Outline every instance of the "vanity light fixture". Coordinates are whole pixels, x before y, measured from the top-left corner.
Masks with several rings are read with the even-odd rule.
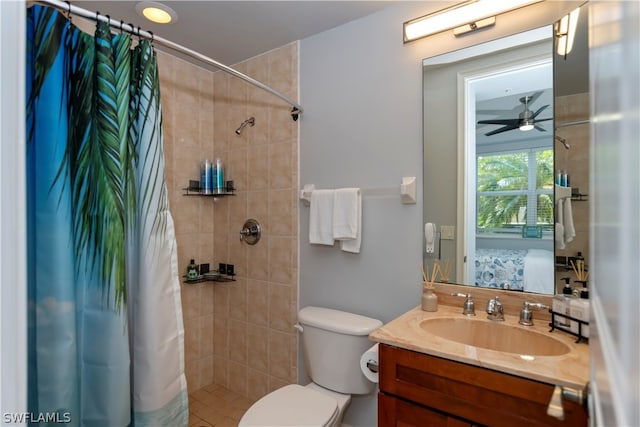
[[[136,4],[135,7],[136,12],[148,20],[155,23],[165,24],[174,23],[177,19],[177,13],[171,8],[161,3],[150,1],[144,1]]]
[[[457,36],[496,24],[496,15],[523,7],[542,0],[469,0],[464,2],[428,15],[408,21],[403,24],[403,39],[405,43],[451,29],[453,29],[453,34]]]
[[[579,7],[568,14],[564,16],[556,26],[556,35],[557,51],[558,55],[565,57],[570,53],[573,47],[580,11]]]

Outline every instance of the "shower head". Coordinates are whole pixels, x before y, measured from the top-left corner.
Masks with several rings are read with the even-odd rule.
[[[254,117],[250,117],[241,124],[235,131],[236,134],[239,135],[241,134],[244,128],[248,125],[252,127],[253,127],[255,123],[255,119]]]

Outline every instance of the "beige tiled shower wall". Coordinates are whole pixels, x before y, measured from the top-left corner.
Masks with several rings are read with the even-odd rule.
[[[566,170],[569,175],[571,187],[578,188],[579,192],[586,195],[584,199],[588,200],[590,191],[589,186],[589,144],[590,138],[589,123],[561,127],[556,130],[556,134],[565,139],[570,146],[568,150],[558,141],[554,142],[556,170]],[[571,204],[576,235],[573,241],[567,244],[564,250],[556,249],[555,253],[559,256],[576,256],[579,250],[585,258],[585,263],[589,265],[589,202],[572,200]],[[590,113],[589,93],[582,93],[555,98],[555,111],[556,125],[581,121],[589,119]],[[556,288],[561,287],[563,282],[559,278],[570,276],[575,279],[573,271],[556,271]],[[572,283],[572,287],[578,285]]]
[[[190,393],[213,382],[253,399],[257,399],[272,390],[297,380],[297,336],[293,328],[297,311],[297,252],[298,124],[291,119],[289,106],[278,98],[222,71],[212,72],[159,52],[159,61],[163,107],[167,183],[169,190],[171,212],[175,223],[180,273],[184,271],[191,257],[199,264],[209,262],[214,269],[221,262],[235,264],[235,283],[182,284],[182,302],[185,327],[186,374]],[[272,87],[293,100],[298,100],[298,44],[293,43],[233,66],[238,70]],[[235,181],[236,195],[214,199],[210,197],[185,197],[182,190],[190,179],[198,179],[200,161],[206,158],[223,160],[227,178]],[[262,239],[253,247],[239,241],[239,232],[247,218],[255,218],[262,225]],[[255,117],[255,127],[247,126],[239,137],[233,132],[248,117]]]

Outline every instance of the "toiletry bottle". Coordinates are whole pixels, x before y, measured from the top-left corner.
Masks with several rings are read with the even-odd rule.
[[[438,300],[437,296],[434,292],[433,287],[427,286],[423,286],[423,290],[421,302],[421,310],[429,312],[436,312],[438,308],[437,306]]]
[[[584,258],[582,254],[583,253],[579,251],[578,253],[577,251],[577,255],[575,258],[575,267],[580,271],[584,271]]]
[[[580,297],[571,300],[570,307],[570,315],[575,318],[589,323],[590,309],[589,293],[587,287],[587,281],[582,281],[575,281],[582,284],[582,288],[580,293]],[[589,324],[582,324],[580,334],[584,337],[589,338]],[[572,322],[571,331],[575,333],[579,333],[579,322]]]
[[[224,169],[221,158],[217,158],[215,163],[216,173],[216,179],[215,188],[217,193],[224,193],[225,188]]]
[[[570,285],[570,277],[561,278],[565,283],[561,294],[557,294],[553,297],[552,304],[552,311],[559,315],[554,316],[554,327],[570,330],[573,322],[561,315],[570,315],[570,301],[574,299],[573,291]]]
[[[195,280],[197,280],[199,275],[198,268],[196,264],[194,259],[191,259],[186,271],[186,277],[188,281]]]
[[[200,186],[202,194],[211,194],[212,190],[211,183],[211,163],[207,158],[201,163],[200,176]]]

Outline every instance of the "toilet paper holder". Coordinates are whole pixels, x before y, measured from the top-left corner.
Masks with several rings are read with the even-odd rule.
[[[379,371],[379,367],[378,363],[372,360],[370,360],[366,362],[366,366],[370,371],[374,373],[378,373]]]

